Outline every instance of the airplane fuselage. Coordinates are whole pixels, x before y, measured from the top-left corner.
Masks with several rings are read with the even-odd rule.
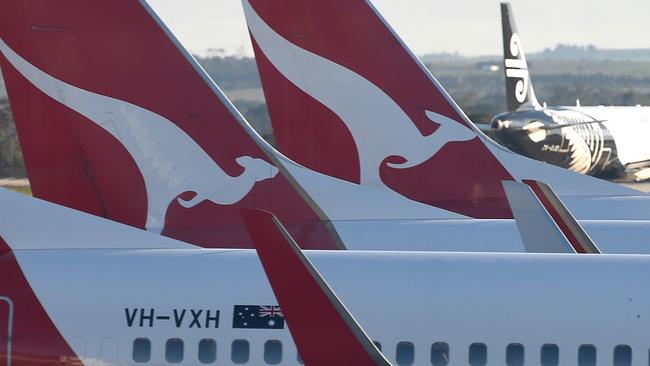
[[[485,345],[488,365],[505,364],[508,346],[520,344],[529,363],[538,363],[542,345],[557,345],[560,364],[576,364],[582,345],[593,345],[599,360],[611,360],[616,346],[630,346],[635,364],[646,364],[650,339],[650,296],[645,285],[650,279],[650,256],[629,256],[361,252],[307,252],[306,254],[371,338],[381,343],[383,352],[391,361],[413,359],[415,365],[431,364],[431,345],[445,343],[449,348],[449,365],[467,365],[472,344]],[[14,306],[11,312],[1,314],[0,324],[7,324],[8,316],[13,317],[10,357],[13,365],[39,364],[96,365],[166,364],[197,365],[201,359],[221,365],[242,364],[258,365],[269,364],[298,365],[296,349],[281,315],[256,253],[249,250],[188,250],[19,250],[1,257],[0,264],[6,270],[18,263],[29,287],[17,289],[18,281],[0,283],[0,295]],[[36,344],[22,329],[43,329],[42,334],[52,326],[63,342],[52,340],[52,344],[67,344],[73,355],[41,343]],[[34,309],[34,294],[46,317],[25,310]],[[35,323],[39,319],[51,319],[52,325]],[[216,343],[216,360],[211,358]],[[10,338],[0,332],[0,340]]]
[[[516,111],[503,113],[493,118],[492,131],[499,141],[515,152],[581,173],[599,176],[628,176],[635,180],[634,173],[650,165],[650,145],[646,142],[650,133],[650,107],[584,107],[568,107],[524,108]]]

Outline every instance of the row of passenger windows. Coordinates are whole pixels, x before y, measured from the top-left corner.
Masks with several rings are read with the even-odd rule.
[[[488,350],[486,345],[482,343],[474,343],[469,346],[468,355],[468,362],[470,366],[483,366],[487,365],[487,358]],[[438,342],[431,345],[431,364],[435,366],[444,366],[449,363],[450,355],[449,344],[442,342]],[[560,350],[558,346],[554,344],[546,344],[541,347],[539,357],[539,365],[546,366],[555,366],[559,365],[559,356]],[[525,350],[522,344],[514,343],[508,345],[506,349],[506,366],[523,366],[525,363]],[[402,342],[397,345],[396,354],[396,361],[399,366],[409,366],[414,364],[414,347],[412,343],[408,342]],[[595,345],[581,345],[578,350],[578,366],[596,366],[597,352]],[[613,366],[630,366],[632,362],[632,351],[630,346],[626,345],[617,345],[614,349]],[[537,364],[537,361],[531,361],[530,364]]]
[[[185,349],[183,340],[177,338],[167,339],[165,346],[165,359],[169,364],[180,363],[185,359]],[[217,360],[217,342],[212,339],[201,339],[198,344],[198,362],[209,365]],[[248,341],[240,339],[231,342],[230,357],[234,364],[245,364],[249,362],[250,354],[250,346]],[[283,358],[283,352],[282,343],[278,340],[269,340],[264,343],[264,360],[266,364],[273,365],[281,363]],[[132,357],[136,363],[145,363],[151,361],[151,341],[146,338],[134,339]],[[409,366],[414,364],[415,358],[415,348],[412,342],[399,342],[396,347],[396,363],[400,366]],[[448,343],[438,342],[431,346],[430,359],[432,366],[444,366],[448,364],[450,359],[450,349]],[[474,343],[469,346],[468,355],[468,362],[470,366],[487,366],[487,346],[482,343]],[[514,343],[508,345],[506,349],[506,366],[523,366],[525,362],[525,350],[522,344]],[[559,347],[554,344],[546,344],[541,347],[539,361],[540,366],[559,366]],[[578,366],[596,366],[597,351],[594,345],[581,345],[578,350]],[[617,345],[614,349],[613,366],[629,366],[632,362],[632,348],[627,345]],[[382,345],[378,342],[374,342],[378,349],[382,350]],[[297,357],[298,363],[303,364],[299,354]]]
[[[178,338],[167,339],[165,346],[165,359],[169,364],[182,363],[185,357],[184,342]],[[198,353],[197,357],[199,362],[205,364],[210,364],[215,362],[217,358],[217,344],[215,340],[211,339],[201,339],[198,344]],[[145,363],[151,361],[151,341],[146,338],[139,338],[133,341],[132,357],[135,362],[140,363]],[[230,356],[233,363],[238,364],[244,364],[248,363],[250,356],[250,346],[248,340],[236,340],[232,342]],[[267,364],[273,365],[281,363],[283,355],[282,352],[282,343],[277,340],[267,340],[264,345],[264,359]]]

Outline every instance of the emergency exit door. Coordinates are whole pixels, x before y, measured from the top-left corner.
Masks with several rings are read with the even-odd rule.
[[[0,296],[0,366],[11,366],[11,354],[13,322],[13,304],[9,298]]]

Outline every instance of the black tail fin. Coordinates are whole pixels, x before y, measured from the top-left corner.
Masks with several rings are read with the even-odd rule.
[[[509,111],[513,111],[518,109],[523,105],[539,106],[534,93],[528,70],[528,66],[521,41],[515,25],[514,18],[510,3],[501,3],[502,30],[503,34],[504,64],[507,106]]]

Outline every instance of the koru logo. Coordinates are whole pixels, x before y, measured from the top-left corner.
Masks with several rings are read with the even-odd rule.
[[[515,98],[520,103],[524,103],[526,99],[529,86],[529,74],[526,61],[520,39],[517,33],[513,33],[510,40],[509,50],[511,58],[506,58],[505,61],[506,77],[509,78],[518,79],[515,86]]]

